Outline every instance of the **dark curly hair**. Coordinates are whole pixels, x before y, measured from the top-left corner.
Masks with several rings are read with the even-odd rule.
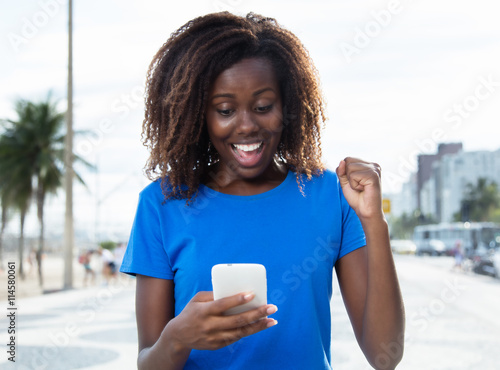
[[[150,156],[145,168],[146,173],[151,180],[162,179],[162,187],[165,199],[186,199],[190,201],[196,196],[201,180],[207,173],[210,166],[218,161],[218,154],[210,142],[205,122],[205,111],[209,88],[220,73],[245,58],[265,58],[272,63],[279,82],[283,105],[283,128],[277,154],[296,175],[300,187],[299,174],[304,174],[310,179],[312,175],[323,173],[324,167],[321,160],[320,136],[321,122],[325,121],[323,98],[319,86],[318,74],[307,51],[296,36],[282,27],[273,19],[250,13],[244,18],[227,12],[221,12],[195,18],[174,32],[157,53],[150,65],[147,78],[145,104],[145,116],[142,135],[143,143],[150,149]]]

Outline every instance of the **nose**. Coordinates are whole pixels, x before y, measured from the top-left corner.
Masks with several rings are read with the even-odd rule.
[[[236,134],[243,136],[248,136],[257,133],[259,130],[259,126],[255,116],[250,112],[245,110],[241,112],[236,118]]]

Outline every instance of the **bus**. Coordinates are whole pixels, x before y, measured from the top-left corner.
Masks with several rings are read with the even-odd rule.
[[[458,222],[456,223],[445,223],[416,226],[413,233],[413,240],[416,246],[416,254],[420,255],[424,254],[437,255],[452,255],[454,249],[459,244],[465,256],[469,257],[473,255],[482,255],[492,248],[497,248],[500,244],[500,225],[488,222]]]

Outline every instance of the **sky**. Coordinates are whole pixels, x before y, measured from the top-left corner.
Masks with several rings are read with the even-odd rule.
[[[334,169],[343,157],[352,156],[379,163],[383,172],[383,190],[387,193],[398,192],[410,173],[416,171],[416,155],[435,152],[438,143],[461,141],[467,151],[500,149],[500,5],[494,0],[467,1],[463,0],[319,1],[288,1],[212,0],[205,1],[115,0],[74,0],[73,38],[74,78],[74,128],[89,133],[75,137],[74,152],[97,166],[97,172],[78,167],[88,186],[75,185],[74,204],[76,233],[80,237],[117,240],[125,240],[130,231],[140,190],[150,182],[142,172],[148,155],[140,139],[143,116],[143,94],[146,71],[155,53],[174,31],[194,17],[224,9],[243,16],[250,11],[275,18],[279,23],[297,35],[308,50],[318,70],[327,104],[327,120],[322,136],[323,158],[329,168]],[[26,0],[18,2],[0,0],[0,118],[15,119],[14,102],[19,98],[37,101],[45,99],[50,91],[62,110],[66,108],[67,52],[67,0]],[[48,236],[62,234],[64,222],[64,193],[48,198],[46,219]],[[33,205],[27,226],[27,233],[37,233],[35,209]],[[14,231],[17,218],[13,216],[10,227]]]

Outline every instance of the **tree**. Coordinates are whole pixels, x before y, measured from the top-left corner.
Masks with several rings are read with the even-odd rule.
[[[65,113],[57,110],[56,103],[52,101],[49,93],[47,100],[35,103],[20,99],[16,104],[16,112],[19,119],[15,121],[9,120],[5,121],[6,131],[4,135],[6,143],[8,137],[15,138],[19,150],[4,156],[0,155],[0,169],[3,165],[3,172],[12,172],[16,169],[23,168],[23,179],[6,177],[6,189],[11,188],[13,193],[17,194],[17,184],[21,181],[30,182],[30,187],[24,187],[30,194],[23,194],[29,198],[34,197],[37,207],[37,214],[40,225],[38,246],[36,257],[38,269],[39,283],[43,286],[42,259],[44,248],[44,206],[47,194],[55,194],[62,186],[65,169],[64,164],[64,141],[65,137],[62,131],[64,125]],[[74,156],[75,159],[91,167],[87,162],[83,161],[80,157]],[[79,181],[84,184],[80,176],[75,174]],[[22,220],[26,213],[21,213]]]
[[[498,187],[496,183],[485,178],[479,178],[476,184],[467,184],[461,203],[460,210],[454,214],[454,220],[463,222],[468,221],[474,221],[479,222],[492,221],[500,206],[500,195]]]
[[[0,271],[3,270],[4,266],[3,251],[3,240],[6,224],[7,226],[8,217],[8,213],[7,200],[4,196],[0,188],[0,198],[1,216],[0,237]]]
[[[32,183],[32,175],[30,163],[26,155],[23,132],[17,131],[15,127],[8,127],[0,138],[0,188],[2,204],[2,235],[7,220],[6,215],[9,208],[13,208],[20,212],[20,233],[18,250],[19,266],[19,272],[21,279],[24,279],[24,269],[23,265],[24,253],[24,225],[25,217],[28,211],[33,190]]]
[[[428,215],[424,216],[419,210],[415,210],[412,214],[403,213],[400,217],[391,217],[389,220],[391,238],[396,239],[411,239],[414,229],[417,225],[432,224],[437,222],[432,215]]]

